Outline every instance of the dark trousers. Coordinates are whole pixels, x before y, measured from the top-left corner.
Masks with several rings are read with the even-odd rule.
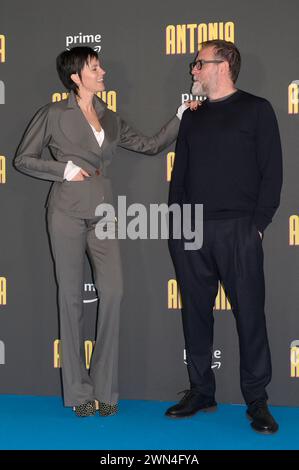
[[[271,360],[266,328],[264,309],[265,291],[263,265],[263,247],[259,233],[250,216],[234,219],[210,220],[203,223],[203,245],[201,249],[193,251],[184,251],[184,240],[169,240],[170,251],[181,291],[183,307],[182,314],[189,377],[192,390],[196,389],[202,394],[213,397],[215,393],[215,377],[211,367],[213,348],[213,308],[218,290],[218,282],[221,280],[231,304],[236,323],[239,340],[240,358],[240,377],[242,393],[247,404],[259,399],[268,399],[265,388],[271,379]]]

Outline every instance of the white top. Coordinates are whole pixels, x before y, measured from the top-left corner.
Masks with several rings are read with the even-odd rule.
[[[94,133],[96,139],[100,147],[102,146],[104,139],[105,135],[104,130],[102,127],[101,131],[98,131],[89,123]]]
[[[64,174],[64,178],[68,181],[72,180],[77,173],[82,169],[71,161],[68,161],[68,162],[65,168]],[[102,146],[105,136],[104,130],[102,127],[101,131],[98,131],[89,123],[91,127],[97,141],[100,147]]]

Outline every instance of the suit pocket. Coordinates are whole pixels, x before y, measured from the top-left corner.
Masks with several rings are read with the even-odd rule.
[[[84,212],[88,211],[90,207],[91,197],[91,186],[89,178],[87,178],[82,181],[64,181],[61,185],[59,190],[55,198],[55,204],[63,210],[79,212]]]

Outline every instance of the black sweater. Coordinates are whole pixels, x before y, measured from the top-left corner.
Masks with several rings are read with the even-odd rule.
[[[282,157],[280,137],[276,118],[271,104],[265,99],[238,90],[223,101],[211,101],[207,99],[197,111],[185,110],[181,123],[176,148],[176,154],[170,187],[169,204],[178,203],[203,204],[204,220],[212,219],[233,218],[251,215],[259,231],[263,232],[270,222],[279,205],[282,180]]]

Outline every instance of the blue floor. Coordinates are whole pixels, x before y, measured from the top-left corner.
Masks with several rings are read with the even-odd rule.
[[[63,407],[61,397],[41,397],[6,395],[0,395],[0,449],[68,449],[80,449],[133,450],[137,449],[154,450],[179,450],[243,449],[279,449],[299,449],[299,435],[298,431],[299,415],[299,408],[277,407],[270,407],[280,426],[279,432],[275,435],[266,436],[255,433],[251,428],[249,422],[245,416],[245,405],[220,405],[215,413],[199,413],[191,418],[175,420],[164,417],[164,411],[172,403],[149,401],[134,401],[124,400],[120,402],[119,414],[112,417],[102,418],[98,416],[86,418],[77,418],[71,409]]]

